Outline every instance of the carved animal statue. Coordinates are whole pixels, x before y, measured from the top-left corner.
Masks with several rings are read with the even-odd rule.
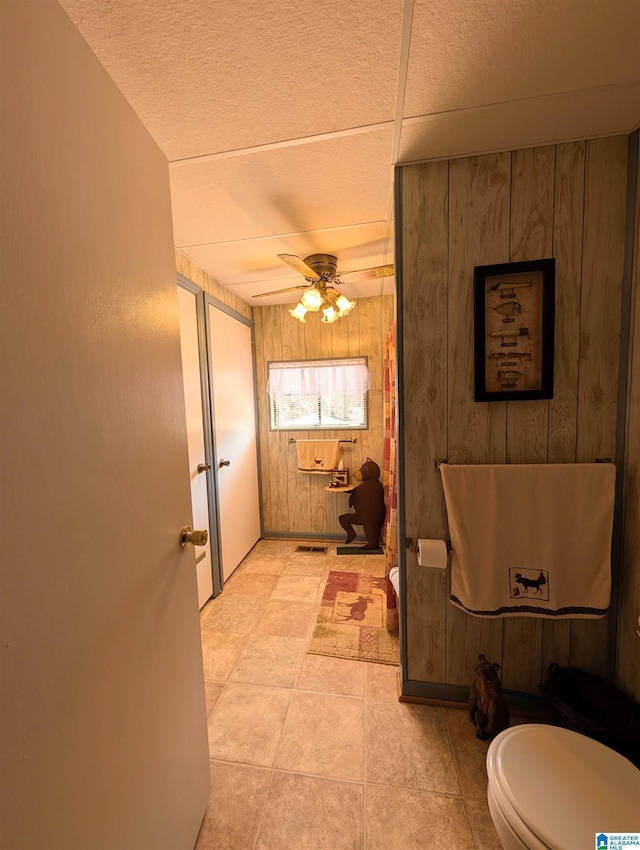
[[[546,579],[542,570],[537,579],[531,579],[523,577],[521,573],[515,573],[514,582],[521,585],[527,594],[530,588],[534,588],[538,594],[542,594],[542,586],[546,584]]]
[[[338,605],[351,610],[348,614],[342,614],[336,611],[336,615],[340,615],[341,619],[346,620],[363,621],[365,618],[368,605],[374,601],[372,597],[359,596],[358,601],[351,603],[337,603]]]
[[[468,710],[469,718],[476,728],[476,737],[481,740],[492,738],[509,726],[509,708],[502,695],[500,682],[497,673],[500,668],[500,664],[488,662],[483,654],[479,654],[475,678],[471,685]]]
[[[354,513],[343,514],[339,516],[340,523],[347,533],[346,544],[351,543],[357,535],[352,525],[363,525],[368,544],[360,548],[375,550],[380,547],[380,537],[386,514],[383,485],[380,481],[380,468],[369,456],[366,461],[354,475],[354,479],[362,481],[351,494],[349,500],[349,506],[354,508]]]

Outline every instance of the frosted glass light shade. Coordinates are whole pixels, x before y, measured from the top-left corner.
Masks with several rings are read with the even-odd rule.
[[[339,314],[332,305],[330,305],[322,310],[323,314],[322,323],[333,323],[339,318]]]
[[[290,315],[294,318],[306,324],[305,315],[307,311],[305,306],[300,301],[295,308],[289,310]]]
[[[339,295],[336,302],[336,305],[339,311],[339,316],[341,317],[346,315],[355,307],[355,302],[351,301],[343,295]]]
[[[323,300],[321,293],[316,288],[310,288],[304,292],[301,298],[301,303],[308,311],[317,312],[321,307]]]

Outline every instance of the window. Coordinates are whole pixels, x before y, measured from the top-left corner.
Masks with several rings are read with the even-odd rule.
[[[310,361],[272,362],[268,364],[268,377],[267,392],[269,397],[270,423],[271,430],[344,429],[368,428],[368,370],[366,357]]]

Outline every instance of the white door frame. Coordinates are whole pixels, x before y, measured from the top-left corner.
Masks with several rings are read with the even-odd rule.
[[[260,536],[264,536],[264,528],[262,504],[262,488],[257,397],[257,374],[255,356],[255,333],[253,321],[233,309],[208,293],[203,293],[203,303],[206,342],[210,337],[210,331],[207,306],[212,306],[220,310],[248,327],[251,334],[251,354],[253,377],[253,392],[256,438],[260,531]],[[215,421],[213,404],[215,389],[209,380],[208,408],[210,417],[211,443],[213,456],[212,467],[212,473],[218,469],[218,456],[215,441]],[[220,536],[218,532],[220,525],[220,510],[217,487],[214,498],[215,510],[216,546],[218,581],[222,589],[224,582],[222,571],[222,557]],[[211,353],[207,344],[206,354],[207,372]]]
[[[196,307],[198,342],[200,357],[200,374],[203,417],[205,460],[212,468],[206,473],[208,501],[211,561],[213,588],[213,597],[217,596],[222,591],[220,546],[219,541],[219,524],[218,501],[215,483],[216,462],[213,436],[210,387],[206,337],[207,333],[204,294],[201,287],[182,275],[177,273],[177,285],[194,294],[196,301]]]

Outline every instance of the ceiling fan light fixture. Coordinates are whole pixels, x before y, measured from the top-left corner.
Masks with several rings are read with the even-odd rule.
[[[290,315],[294,318],[306,324],[305,316],[307,309],[302,301],[297,304],[295,308],[289,310]]]
[[[302,295],[300,303],[305,307],[307,311],[316,312],[319,310],[323,302],[323,297],[319,290],[314,287],[306,290]]]
[[[344,295],[340,294],[337,299],[336,303],[336,307],[338,308],[340,317],[346,316],[355,306],[355,301],[351,301]]]
[[[334,323],[339,317],[339,313],[330,302],[327,306],[322,309],[323,314],[323,318],[320,320],[324,323]]]
[[[303,322],[306,311],[316,312],[322,309],[322,322],[330,324],[347,315],[356,305],[355,301],[350,301],[346,296],[338,294],[334,286],[355,281],[384,278],[394,274],[393,264],[344,272],[341,277],[337,268],[337,259],[335,255],[319,253],[310,255],[303,259],[295,255],[282,253],[277,256],[305,278],[306,284],[258,294],[252,297],[259,297],[278,294],[295,290],[304,290],[299,303],[294,310],[288,310],[293,317]]]

